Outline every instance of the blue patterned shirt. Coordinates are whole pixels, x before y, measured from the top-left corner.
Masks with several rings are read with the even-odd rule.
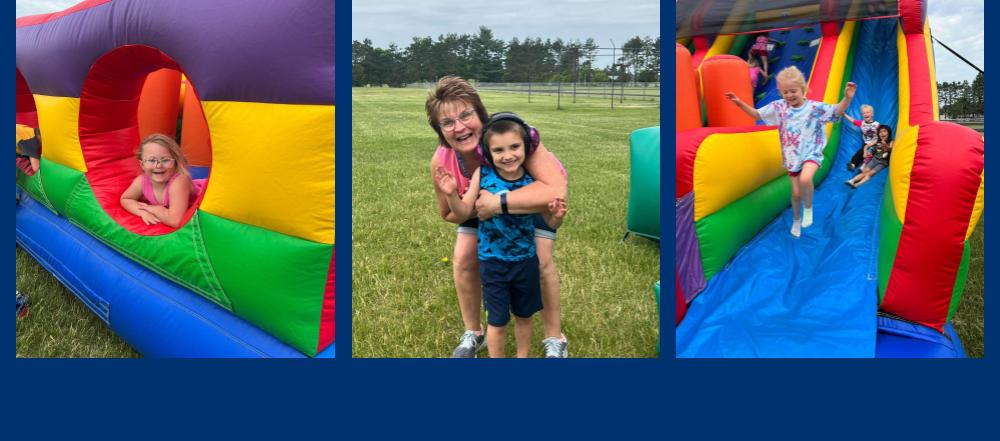
[[[478,258],[482,260],[519,261],[533,257],[536,253],[534,237],[534,214],[517,215],[513,214],[501,214],[479,223],[478,232]],[[480,168],[480,188],[496,195],[506,193],[528,185],[534,181],[532,177],[526,173],[519,179],[514,181],[508,181],[497,174],[495,170],[484,166]]]

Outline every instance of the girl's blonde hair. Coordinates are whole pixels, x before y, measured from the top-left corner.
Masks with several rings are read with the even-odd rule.
[[[795,66],[789,66],[779,72],[775,78],[777,82],[788,83],[790,82],[802,88],[804,93],[807,91],[807,87],[805,78],[802,72]]]
[[[174,139],[166,135],[158,133],[154,133],[141,140],[136,156],[139,161],[142,161],[143,150],[145,145],[151,143],[155,143],[167,149],[176,162],[176,170],[186,176],[190,176],[188,169],[189,165],[178,144]]]
[[[862,111],[866,109],[866,108],[870,110],[874,113],[874,111],[873,106],[872,106],[868,104],[863,104],[860,106],[860,110]]]

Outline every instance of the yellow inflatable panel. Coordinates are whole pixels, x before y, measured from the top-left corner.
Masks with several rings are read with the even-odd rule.
[[[898,26],[897,35],[898,67],[898,79],[899,83],[898,124],[895,131],[897,135],[906,128],[910,126],[910,119],[909,115],[910,105],[910,96],[907,47],[904,33],[903,35],[902,26]]]
[[[984,209],[984,187],[985,183],[984,178],[984,172],[981,176],[981,183],[977,193],[976,200],[973,209],[965,239],[968,240],[974,231]]]
[[[334,244],[335,159],[334,106],[231,102],[202,102],[212,143],[212,168],[201,209],[220,217],[325,244]]]
[[[904,223],[909,188],[911,180],[911,172],[913,167],[917,145],[917,140],[920,128],[916,126],[905,130],[895,139],[889,166],[889,179],[891,183],[892,197],[899,222]]]
[[[36,106],[42,142],[43,157],[54,162],[84,173],[87,171],[80,144],[78,123],[79,119],[80,99],[71,97],[58,97],[35,94],[34,98]]]
[[[706,137],[699,148],[694,161],[693,176],[694,208],[694,218],[695,222],[713,213],[744,196],[784,173],[784,169],[782,165],[780,141],[776,130],[768,130],[747,133],[715,134]]]

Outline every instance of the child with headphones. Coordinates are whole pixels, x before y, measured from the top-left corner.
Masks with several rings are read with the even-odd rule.
[[[446,193],[449,207],[455,215],[462,219],[468,219],[473,215],[479,190],[483,189],[500,196],[503,214],[481,221],[478,228],[478,255],[488,327],[486,335],[487,347],[491,358],[505,357],[506,329],[512,311],[515,318],[515,336],[517,344],[517,356],[524,359],[528,356],[532,334],[532,316],[543,308],[541,295],[539,265],[535,247],[535,233],[534,214],[510,214],[506,209],[506,194],[534,182],[523,166],[530,153],[530,128],[514,113],[501,112],[492,116],[484,127],[480,144],[485,150],[483,155],[487,163],[475,170],[464,197],[458,197],[456,178],[442,169],[435,173],[436,184]],[[566,211],[565,199],[557,198],[549,203],[547,212],[542,213],[545,223],[554,230],[560,226]]]

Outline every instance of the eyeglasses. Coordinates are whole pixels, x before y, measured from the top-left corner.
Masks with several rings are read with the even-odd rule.
[[[162,158],[160,159],[144,159],[140,161],[145,167],[153,168],[157,166],[162,164],[164,167],[169,168],[173,166],[176,162],[176,160],[172,158]]]
[[[457,121],[452,119],[445,119],[440,122],[441,128],[445,130],[451,131],[455,130],[456,126],[456,122],[460,122],[465,126],[467,126],[471,119],[476,113],[472,110],[466,110],[458,115]]]

